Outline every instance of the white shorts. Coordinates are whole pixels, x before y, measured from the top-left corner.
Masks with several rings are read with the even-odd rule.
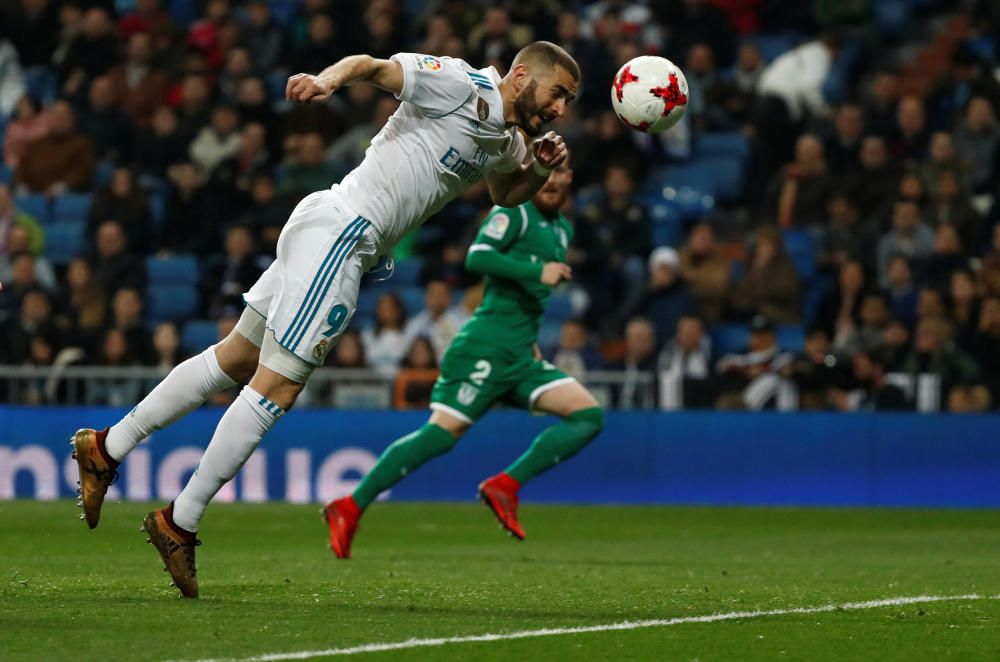
[[[277,246],[277,258],[244,296],[245,303],[266,318],[266,325],[280,345],[308,363],[319,366],[348,325],[355,312],[361,279],[364,273],[378,262],[379,236],[369,221],[348,210],[335,190],[324,190],[310,194],[296,206],[280,235]]]

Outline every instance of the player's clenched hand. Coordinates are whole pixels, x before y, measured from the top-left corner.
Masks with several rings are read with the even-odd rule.
[[[544,264],[540,278],[540,282],[549,286],[555,286],[571,278],[572,271],[570,266],[566,264],[558,262],[549,262]]]
[[[303,103],[316,102],[323,102],[336,90],[335,86],[330,83],[312,75],[300,73],[290,77],[286,86],[286,99]]]
[[[550,170],[560,166],[568,159],[568,149],[562,137],[551,130],[533,142],[533,154],[535,159],[546,168]]]

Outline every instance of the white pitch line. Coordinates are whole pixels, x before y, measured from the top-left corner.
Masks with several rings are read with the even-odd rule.
[[[240,658],[206,659],[195,662],[274,662],[286,660],[302,660],[320,657],[340,656],[428,647],[436,647],[451,644],[513,640],[549,636],[642,629],[694,623],[704,623],[796,614],[811,614],[841,611],[847,611],[948,601],[1000,600],[1000,595],[965,594],[946,596],[911,596],[811,607],[733,612],[707,615],[657,619],[578,627],[552,628],[501,633],[438,638],[416,639],[394,642],[366,644],[352,647],[307,651],[276,653]]]

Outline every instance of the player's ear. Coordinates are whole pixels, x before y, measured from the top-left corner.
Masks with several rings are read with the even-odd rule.
[[[516,92],[519,92],[527,86],[531,79],[531,76],[526,65],[522,63],[517,63],[511,70],[510,74],[514,82],[514,88]]]

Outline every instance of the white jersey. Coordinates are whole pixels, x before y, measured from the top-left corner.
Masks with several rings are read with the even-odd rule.
[[[403,102],[372,142],[362,163],[332,189],[341,195],[345,205],[372,224],[380,236],[381,252],[386,252],[406,234],[491,171],[511,172],[521,164],[527,153],[525,141],[516,127],[506,128],[499,86],[500,78],[494,67],[476,70],[461,59],[400,52],[390,58],[402,66],[404,84],[398,98]]]

